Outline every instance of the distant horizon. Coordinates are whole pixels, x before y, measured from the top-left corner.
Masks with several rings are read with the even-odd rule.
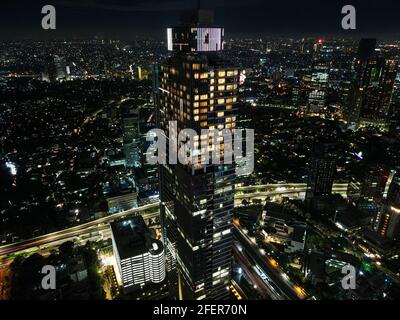
[[[285,2],[260,0],[211,0],[202,0],[202,6],[215,10],[215,23],[224,27],[227,35],[236,35],[241,34],[259,36],[296,37],[322,36],[353,37],[373,37],[381,39],[400,39],[400,25],[398,21],[398,14],[400,10],[400,3],[395,0],[368,1],[356,0],[350,1],[356,8],[357,30],[343,30],[341,26],[342,15],[341,8],[349,2],[343,0],[322,2],[315,0],[293,1]],[[3,0],[0,15],[0,39],[75,38],[83,38],[92,37],[98,34],[124,39],[128,39],[135,34],[147,34],[161,39],[165,28],[176,24],[178,20],[178,13],[183,10],[195,9],[197,0],[122,0],[62,1],[56,0],[52,2],[57,12],[57,30],[41,30],[41,7],[48,3],[43,0]]]
[[[0,42],[22,42],[27,41],[42,42],[72,41],[99,40],[133,41],[136,39],[144,40],[145,39],[151,39],[162,42],[167,40],[166,35],[159,33],[137,33],[130,36],[126,35],[99,33],[83,34],[79,35],[75,34],[67,34],[49,35],[45,37],[37,35],[27,37],[22,36],[6,38],[0,38]],[[225,32],[225,40],[234,39],[260,39],[265,40],[290,39],[295,41],[303,39],[315,39],[322,38],[328,41],[335,40],[352,40],[357,41],[363,38],[375,38],[379,42],[400,42],[400,34],[396,35],[380,34],[364,34],[354,35],[332,34],[266,34],[244,33],[231,33]]]

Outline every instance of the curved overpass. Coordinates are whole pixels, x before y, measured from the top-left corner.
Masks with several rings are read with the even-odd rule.
[[[253,186],[237,187],[235,190],[235,202],[237,203],[244,200],[265,200],[266,197],[281,197],[298,198],[303,199],[305,195],[306,189],[306,184],[285,184],[281,185],[267,185]],[[335,193],[345,194],[347,191],[348,184],[334,184],[333,187],[332,192]]]
[[[160,205],[158,201],[140,207],[131,209],[104,217],[76,226],[44,235],[14,243],[6,245],[0,247],[0,257],[37,248],[41,246],[51,246],[86,234],[90,234],[108,229],[108,223],[123,217],[138,214],[142,214],[143,211],[156,208]],[[280,197],[284,196],[296,198],[303,198],[306,190],[306,184],[297,183],[291,184],[275,184],[251,186],[237,187],[235,191],[236,192],[235,199],[236,205],[245,199],[250,200],[259,199],[263,200],[267,197]],[[344,192],[347,188],[347,184],[334,184],[333,192]],[[159,217],[159,212],[145,213],[143,216],[145,220]]]

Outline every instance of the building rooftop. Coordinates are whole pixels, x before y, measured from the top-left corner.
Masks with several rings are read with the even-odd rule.
[[[143,254],[150,251],[153,254],[157,254],[163,251],[163,245],[161,241],[152,238],[150,231],[142,217],[143,216],[136,216],[134,217],[128,218],[111,223],[111,228],[118,251],[121,260]]]

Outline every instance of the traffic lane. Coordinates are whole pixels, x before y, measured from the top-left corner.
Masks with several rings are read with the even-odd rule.
[[[249,240],[243,236],[237,226],[234,226],[233,231],[234,235],[240,242],[244,247],[253,260],[255,261],[270,278],[289,299],[296,300],[300,299],[296,293],[295,293],[293,288],[282,278],[281,274],[278,270],[274,269],[266,262],[265,258],[260,257],[257,253],[255,255],[255,250],[258,250],[253,247],[253,243],[249,242]]]

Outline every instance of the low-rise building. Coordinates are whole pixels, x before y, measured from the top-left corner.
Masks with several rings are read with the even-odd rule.
[[[130,292],[137,289],[141,289],[145,286],[152,283],[161,283],[165,278],[164,246],[162,242],[152,237],[151,233],[141,216],[132,217],[132,218],[111,222],[113,250],[124,292]]]

